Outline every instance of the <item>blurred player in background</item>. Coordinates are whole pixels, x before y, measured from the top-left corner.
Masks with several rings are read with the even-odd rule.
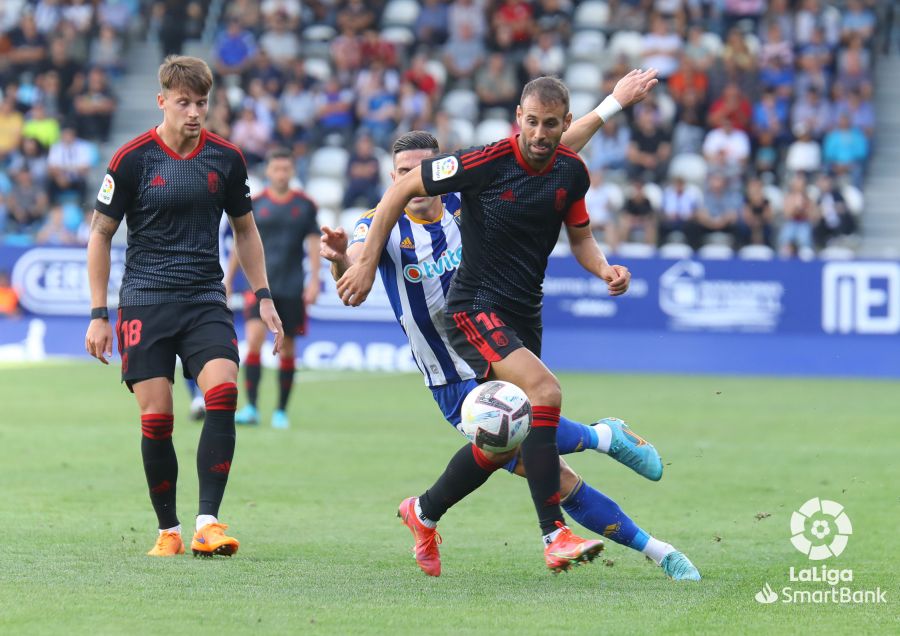
[[[232,314],[227,307],[218,250],[218,230],[223,208],[230,217],[235,233],[235,246],[249,280],[261,301],[261,313],[268,328],[276,333],[275,351],[281,347],[281,325],[267,286],[263,248],[252,216],[246,163],[236,146],[203,129],[213,77],[207,64],[198,58],[170,55],[160,67],[158,105],[163,112],[163,123],[123,146],[111,159],[96,201],[88,247],[88,268],[93,310],[85,341],[87,351],[106,365],[112,353],[112,332],[107,311],[111,240],[122,219],[127,217],[128,231],[125,271],[120,291],[117,332],[122,363],[121,378],[136,397],[140,409],[142,436],[141,450],[151,501],[158,518],[159,534],[150,556],[171,556],[185,552],[176,507],[177,460],[173,444],[173,385],[176,356],[181,359],[185,375],[195,378],[204,393],[206,412],[197,452],[200,504],[191,547],[195,555],[233,555],[240,545],[217,519],[234,454],[235,438],[234,416],[237,400],[238,349]]]
[[[275,428],[289,428],[287,406],[294,382],[295,368],[295,336],[305,335],[307,320],[306,308],[316,302],[320,287],[319,231],[316,204],[303,193],[290,187],[295,171],[290,150],[279,148],[270,152],[266,164],[267,188],[253,200],[257,216],[256,223],[265,248],[267,272],[276,309],[283,323],[284,335],[279,368],[279,393],[277,407],[272,416],[271,425]],[[260,306],[252,295],[248,295],[247,320],[245,329],[248,351],[244,364],[245,383],[247,404],[235,415],[237,424],[257,424],[259,417],[257,409],[258,387],[261,375],[261,350],[266,338],[266,328],[260,316]],[[225,280],[226,289],[230,290],[238,264],[236,255],[232,254]],[[309,254],[310,277],[307,285],[305,281],[304,257]]]

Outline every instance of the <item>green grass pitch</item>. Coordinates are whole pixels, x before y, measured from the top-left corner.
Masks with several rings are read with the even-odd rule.
[[[64,363],[0,369],[0,634],[173,634],[177,633],[454,634],[815,633],[897,633],[900,421],[897,383],[865,381],[561,374],[566,414],[583,422],[617,414],[658,447],[667,466],[662,482],[651,483],[594,451],[570,456],[570,462],[590,483],[615,499],[642,527],[686,552],[704,574],[701,584],[673,583],[641,555],[608,541],[605,553],[595,564],[554,577],[545,570],[533,510],[525,481],[501,472],[441,520],[443,576],[423,576],[410,554],[411,537],[394,516],[399,500],[425,490],[463,440],[443,422],[419,376],[408,375],[300,373],[291,410],[292,430],[239,429],[235,463],[221,515],[242,545],[234,559],[148,558],[156,527],[140,462],[138,417],[133,399],[118,383],[118,369],[97,364]],[[818,590],[822,585],[788,582],[788,569],[816,566],[790,545],[789,514],[812,496],[844,504],[854,526],[846,551],[825,565],[853,569],[853,589],[886,589],[888,605],[761,605],[753,596],[766,584]],[[178,491],[182,522],[190,527],[196,508],[195,452],[200,426],[188,420],[186,390],[177,383],[175,437],[182,469]],[[264,373],[261,409],[267,423],[274,392],[274,371]]]

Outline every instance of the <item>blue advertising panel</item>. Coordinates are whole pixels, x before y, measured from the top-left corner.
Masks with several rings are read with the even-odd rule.
[[[610,299],[604,283],[586,273],[572,257],[551,258],[545,283],[543,358],[556,370],[900,377],[900,263],[891,261],[835,261],[831,262],[637,259],[622,261],[634,274],[628,294]],[[0,360],[35,360],[50,356],[83,356],[83,336],[90,302],[84,248],[0,248],[0,271],[10,271],[24,311],[21,319],[0,319]],[[404,335],[396,323],[380,281],[362,308],[346,308],[338,301],[328,270],[323,267],[320,300],[310,310],[310,335],[299,340],[298,362],[307,368],[415,371]],[[109,299],[115,299],[124,262],[124,250],[114,249]]]

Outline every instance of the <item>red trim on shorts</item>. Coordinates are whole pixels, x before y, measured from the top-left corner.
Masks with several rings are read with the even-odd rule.
[[[141,425],[142,435],[147,438],[153,440],[162,440],[171,438],[173,430],[173,426],[174,418],[173,414],[145,414],[141,416]]]
[[[500,468],[501,466],[490,461],[483,451],[473,444],[471,444],[472,454],[477,465],[485,471],[493,472]]]
[[[532,427],[536,428],[541,427],[548,427],[557,428],[559,424],[561,409],[557,407],[541,406],[532,406]]]
[[[180,155],[168,146],[166,144],[159,135],[155,127],[150,132],[152,137],[166,154],[170,157],[177,160],[188,160],[197,156],[204,147],[207,137],[207,131],[202,128],[197,146],[189,154],[185,156]]]
[[[479,353],[487,362],[495,362],[503,359],[487,342],[478,331],[477,328],[465,312],[459,312],[452,315],[455,321],[457,326],[464,334],[467,340]]]
[[[151,141],[152,137],[149,130],[148,132],[141,135],[122,146],[113,156],[109,165],[110,170],[115,171],[117,170],[122,160],[125,156],[139,147]]]
[[[238,391],[236,383],[223,383],[214,387],[205,393],[204,397],[207,410],[230,411],[236,410]]]

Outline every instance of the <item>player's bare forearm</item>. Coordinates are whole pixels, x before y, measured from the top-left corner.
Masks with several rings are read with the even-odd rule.
[[[567,227],[567,231],[572,254],[583,268],[596,276],[600,277],[604,268],[609,266],[608,262],[592,233],[589,226],[582,227]]]
[[[364,248],[358,259],[359,263],[373,269],[380,259],[381,252],[391,231],[403,213],[405,207],[411,199],[415,197],[428,196],[421,176],[421,166],[417,166],[392,184],[387,190],[378,204],[368,232]]]
[[[89,283],[92,307],[106,307],[110,270],[110,252],[112,239],[119,225],[119,221],[94,210],[93,215],[87,249],[87,262]]]
[[[343,275],[358,259],[358,257],[362,250],[364,245],[363,243],[355,243],[347,248],[340,258],[331,261],[331,272],[335,281],[338,281]]]
[[[267,276],[265,266],[264,248],[253,217],[252,212],[241,216],[232,218],[235,239],[234,248],[241,266],[253,291],[268,287]]]
[[[562,144],[570,148],[576,152],[580,152],[588,142],[600,129],[604,123],[603,119],[593,111],[592,111],[573,122],[563,135],[561,140]]]

